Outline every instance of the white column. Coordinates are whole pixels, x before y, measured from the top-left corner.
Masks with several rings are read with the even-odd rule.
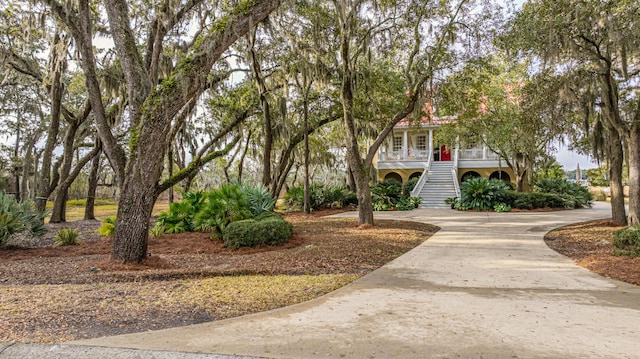
[[[408,131],[405,130],[403,133],[403,152],[402,159],[407,159],[408,147]]]
[[[482,147],[483,152],[482,155],[482,159],[485,160],[487,159],[487,148],[483,142],[482,146],[483,148]]]
[[[433,141],[433,129],[429,129],[429,145],[428,143],[429,159],[430,157],[433,161],[433,148],[434,150]]]

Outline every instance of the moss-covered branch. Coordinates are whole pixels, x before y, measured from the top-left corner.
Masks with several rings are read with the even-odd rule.
[[[237,136],[221,150],[210,152],[201,158],[195,159],[189,164],[189,166],[179,171],[169,178],[159,184],[156,190],[156,197],[169,188],[182,180],[194,175],[198,171],[206,164],[216,158],[226,155],[237,144],[241,136]]]

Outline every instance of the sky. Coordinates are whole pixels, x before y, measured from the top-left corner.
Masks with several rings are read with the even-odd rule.
[[[582,170],[586,169],[595,168],[599,167],[597,163],[591,160],[590,156],[581,155],[574,151],[570,150],[565,146],[559,148],[555,157],[558,162],[563,166],[565,170],[575,170],[578,164]]]

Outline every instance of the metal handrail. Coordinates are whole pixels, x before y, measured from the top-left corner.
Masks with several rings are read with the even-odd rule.
[[[452,176],[457,199],[458,197],[459,199],[461,195],[460,188],[458,181],[458,162],[459,158],[458,153],[458,148],[457,145],[454,154],[453,165],[451,170],[452,172]]]
[[[418,197],[422,188],[428,179],[431,163],[431,156],[429,156],[427,162],[421,175],[418,182],[416,184],[411,192],[411,197]],[[432,153],[433,150],[431,146],[429,149],[429,153]]]

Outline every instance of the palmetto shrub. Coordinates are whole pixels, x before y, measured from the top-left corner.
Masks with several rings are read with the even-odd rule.
[[[479,177],[467,180],[461,184],[460,188],[461,196],[459,201],[455,204],[457,209],[468,210],[492,210],[497,203],[510,203],[510,187],[504,181],[496,179],[487,179]]]
[[[593,196],[588,189],[576,183],[572,183],[563,178],[543,178],[535,183],[534,188],[536,192],[554,194],[560,197],[563,202],[561,207],[568,208],[575,208],[590,207],[592,204]]]
[[[191,192],[183,192],[181,201],[171,203],[168,211],[164,211],[159,214],[155,222],[158,229],[155,230],[157,234],[161,227],[165,233],[180,233],[192,231],[194,230],[194,219],[196,214],[202,209],[205,199],[205,193],[200,191],[195,191]]]
[[[614,232],[614,238],[613,242],[614,254],[620,256],[640,257],[640,226],[631,226],[618,230]]]
[[[28,201],[18,203],[10,196],[0,192],[0,245],[4,244],[12,234],[27,232],[33,236],[42,236],[46,231],[44,224],[44,212],[39,212],[34,209],[32,202]]]
[[[333,186],[315,183],[311,185],[309,190],[310,194],[310,205],[311,209],[331,208],[341,208],[353,204],[357,204],[357,197],[355,193],[350,191],[344,186]],[[290,188],[284,196],[285,202],[290,210],[298,210],[302,208],[304,201],[304,188],[301,186],[295,186]]]
[[[216,189],[212,190],[206,193],[206,199],[200,211],[195,215],[194,222],[194,230],[212,231],[217,236],[221,238],[224,228],[230,223],[236,221],[252,218],[253,216],[248,196],[243,192],[238,184],[225,184]]]
[[[170,204],[169,210],[161,213],[156,220],[151,232],[155,237],[165,233],[179,233],[195,231],[210,231],[220,238],[223,230],[229,223],[240,220],[248,219],[266,212],[271,212],[275,205],[275,200],[264,185],[251,185],[239,183],[229,183],[212,190],[204,192],[185,192],[181,201]]]

